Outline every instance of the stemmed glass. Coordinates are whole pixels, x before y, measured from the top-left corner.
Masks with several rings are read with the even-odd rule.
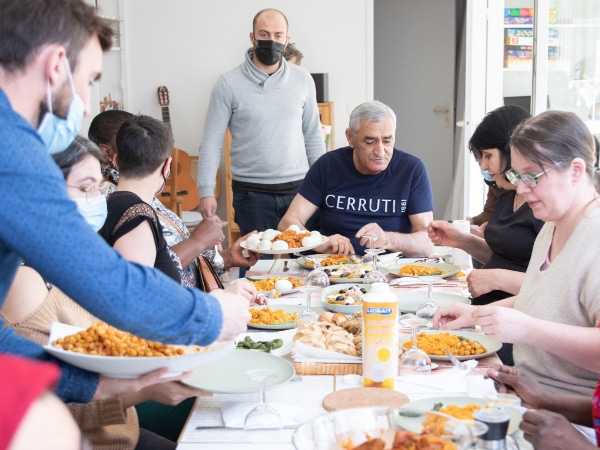
[[[323,258],[324,257],[312,256],[308,256],[304,258],[314,261],[314,268],[308,275],[304,286],[297,287],[305,294],[306,298],[305,310],[297,317],[296,323],[309,323],[316,322],[319,316],[311,308],[311,297],[312,293],[329,286],[330,285],[329,278],[325,272],[321,269],[320,264]]]
[[[398,373],[400,376],[411,375],[430,375],[431,371],[431,361],[428,355],[417,346],[417,333],[419,326],[414,324],[411,328],[412,345],[411,348],[403,352],[399,360]]]
[[[427,293],[428,302],[432,302],[432,290],[433,284],[444,281],[443,280],[443,278],[436,276],[420,276],[419,280],[427,284],[428,288]]]
[[[283,421],[278,411],[267,405],[265,399],[266,381],[278,375],[274,370],[266,369],[254,369],[245,372],[246,376],[252,380],[258,383],[259,405],[252,409],[246,416],[244,424],[244,430],[248,431],[259,430],[267,430],[273,432],[279,432],[283,427]],[[248,436],[249,440],[255,440],[260,441],[263,437],[251,432]]]
[[[442,280],[442,278],[434,276],[425,276],[419,278],[423,281],[428,285],[427,297],[427,301],[423,303],[417,308],[416,313],[416,317],[423,319],[432,320],[439,307],[432,299],[432,288],[433,284]]]
[[[372,265],[372,270],[366,274],[363,280],[365,284],[380,283],[387,283],[385,276],[378,270],[377,266],[378,254],[385,252],[385,250],[373,248],[374,241],[378,238],[379,234],[362,235],[362,237],[369,239],[368,249],[365,249],[365,254],[362,259],[362,265]]]

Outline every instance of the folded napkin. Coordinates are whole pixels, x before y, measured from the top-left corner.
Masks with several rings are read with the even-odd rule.
[[[469,373],[467,371],[454,368],[452,369],[438,373],[434,373],[429,376],[415,375],[410,375],[400,376],[397,378],[399,390],[405,393],[431,393],[454,392],[466,392],[467,386],[463,379]]]
[[[221,401],[221,409],[222,417],[226,428],[243,428],[245,419],[248,413],[257,406],[259,402]],[[296,405],[289,403],[268,402],[268,406],[276,410],[281,416],[283,427],[288,428],[294,428],[298,426],[299,422],[303,421],[304,409],[301,405]]]
[[[491,378],[487,378],[476,376],[468,378],[467,388],[468,388],[467,392],[469,397],[484,398],[497,394],[497,391],[495,387],[494,382]]]
[[[378,263],[381,265],[391,264],[395,263],[397,259],[400,254],[400,252],[393,252],[395,253],[390,253],[379,255],[378,256]]]
[[[438,372],[433,371],[430,376],[417,375],[399,376],[397,379],[397,388],[404,393],[431,393],[454,392],[467,392],[471,379],[469,379],[469,384],[465,378],[471,371],[455,368]],[[477,360],[462,361],[472,368],[477,366]]]

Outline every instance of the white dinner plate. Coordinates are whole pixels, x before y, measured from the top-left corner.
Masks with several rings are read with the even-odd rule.
[[[462,361],[466,360],[483,358],[494,354],[502,347],[502,343],[491,339],[483,333],[449,330],[428,330],[424,333],[431,334],[436,334],[445,333],[454,334],[467,339],[475,341],[486,347],[487,351],[484,354],[463,356],[456,356],[457,359]],[[428,356],[433,360],[450,361],[447,355],[430,355]],[[401,346],[407,341],[411,340],[411,335],[401,336],[399,341]]]
[[[288,382],[295,374],[294,366],[286,360],[268,353],[236,349],[224,357],[203,366],[194,371],[193,375],[181,381],[185,384],[208,392],[217,393],[234,394],[258,392],[258,384],[246,375],[246,371],[258,369],[269,369],[274,371],[276,375],[266,381],[265,388],[270,389]]]
[[[458,397],[434,397],[413,401],[405,404],[402,407],[421,409],[428,410],[433,410],[435,404],[440,403],[445,407],[451,405],[455,405],[462,407],[475,402],[483,407],[488,403],[482,398],[463,396]],[[509,414],[510,418],[508,433],[511,434],[519,429],[519,425],[522,419],[522,414],[517,408],[509,407],[504,409]]]
[[[306,251],[310,250],[319,246],[329,241],[327,236],[321,236],[321,242],[316,245],[312,246],[304,247],[291,248],[279,250],[270,250],[252,249],[247,246],[246,241],[242,241],[240,244],[241,247],[250,251],[263,254],[287,254]]]
[[[413,263],[409,265],[419,266],[438,269],[446,273],[439,275],[430,275],[442,278],[446,278],[456,274],[462,269],[458,266],[451,264],[441,263],[423,262],[421,263]],[[401,275],[399,272],[402,267],[409,264],[404,263],[400,263],[388,267],[390,275],[394,277],[406,277],[419,278],[419,276],[415,276]]]
[[[400,313],[416,313],[417,308],[422,304],[428,300],[427,292],[418,291],[416,292],[394,292],[394,293],[398,299],[398,308]],[[470,300],[462,295],[436,292],[432,292],[432,301],[441,307],[448,305],[455,302],[470,304]]]
[[[293,278],[302,281],[302,285],[303,284],[305,283],[298,277],[289,277],[277,275],[278,276],[272,275],[263,275],[259,276],[250,276],[245,278],[250,281],[262,280],[270,278],[290,279]],[[298,288],[291,288],[293,289],[279,290],[279,291],[281,295],[284,295],[296,292],[300,291],[299,290]],[[259,292],[268,292],[270,291],[259,290]]]
[[[298,324],[294,321],[281,324],[266,325],[260,324],[256,324],[248,323],[248,328],[252,328],[264,330],[282,330],[294,328],[298,327]],[[253,306],[252,309],[261,309],[270,308],[273,312],[274,310],[283,309],[287,313],[292,314],[297,311],[298,315],[306,308],[304,306],[288,305],[266,305],[264,306]]]
[[[323,289],[321,296],[321,301],[326,309],[335,312],[339,312],[345,314],[351,314],[362,311],[362,302],[358,304],[351,305],[333,304],[327,302],[327,297],[334,294],[339,292],[341,290],[346,289],[353,286],[357,286],[360,288],[364,288],[368,292],[370,289],[370,285],[367,284],[351,283],[343,284],[335,284]]]
[[[352,283],[357,284],[364,283],[364,277],[351,278],[349,277],[335,277],[329,276],[330,284],[345,284]],[[358,267],[362,265],[360,264],[353,265],[349,264],[347,265],[322,267],[322,269],[327,269],[331,271],[346,266],[350,267],[354,266]],[[378,271],[385,276],[389,272],[388,268],[382,267],[378,267]]]
[[[135,378],[163,367],[169,368],[169,372],[162,377],[170,377],[176,376],[186,371],[192,370],[204,364],[223,357],[234,350],[235,346],[234,341],[217,342],[206,347],[190,346],[181,346],[189,349],[190,353],[178,356],[166,357],[114,357],[83,354],[65,350],[52,346],[51,343],[58,338],[67,336],[83,330],[82,328],[55,322],[52,325],[49,343],[43,348],[57,358],[77,367],[111,378]]]

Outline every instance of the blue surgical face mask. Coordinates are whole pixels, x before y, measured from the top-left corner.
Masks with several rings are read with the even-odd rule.
[[[44,142],[49,153],[52,154],[60,152],[66,149],[76,137],[80,129],[84,115],[84,105],[82,100],[75,91],[72,76],[67,58],[65,58],[72,94],[72,98],[67,115],[65,119],[59,117],[53,114],[50,84],[49,79],[47,83],[47,104],[48,110],[44,115],[38,127],[38,132]]]
[[[107,205],[106,196],[102,195],[97,195],[89,200],[84,197],[76,198],[72,199],[76,204],[79,211],[89,225],[97,232],[101,229],[105,222],[107,217]]]
[[[488,171],[486,170],[481,170],[481,174],[486,181],[490,182],[494,182],[495,180],[490,176]]]

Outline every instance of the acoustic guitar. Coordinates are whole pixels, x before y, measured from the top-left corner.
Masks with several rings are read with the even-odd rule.
[[[172,159],[171,173],[163,190],[160,195],[160,200],[172,210],[176,212],[177,208],[177,199],[181,199],[181,209],[185,211],[190,211],[195,209],[200,203],[200,199],[198,189],[196,183],[191,175],[191,159],[188,153],[178,148],[173,148]],[[171,125],[169,107],[170,102],[169,97],[169,92],[166,86],[160,86],[158,89],[158,99],[162,112],[162,121],[172,129]],[[176,193],[174,198],[172,198],[172,186],[175,185]]]

